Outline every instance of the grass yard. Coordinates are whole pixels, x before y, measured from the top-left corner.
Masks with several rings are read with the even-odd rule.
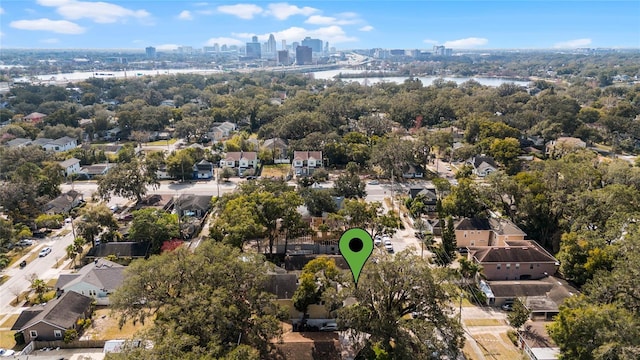
[[[18,318],[20,314],[11,314],[1,325],[0,323],[0,328],[11,328],[15,322]]]
[[[6,275],[1,275],[0,278],[0,285],[1,285],[9,279],[10,277]]]
[[[505,334],[504,338],[499,338],[492,334],[479,334],[473,336],[482,350],[484,356],[487,358],[499,360],[523,360],[528,358],[517,348],[510,341]]]
[[[274,165],[264,165],[262,169],[261,177],[265,178],[274,177],[278,178],[279,177],[283,177],[283,178],[287,176],[291,168],[291,164],[276,164]]]
[[[112,313],[111,309],[99,309],[94,312],[92,319],[92,326],[87,330],[83,336],[87,336],[94,340],[130,339],[134,337],[137,333],[150,327],[153,322],[153,318],[146,319],[144,325],[138,323],[135,325],[130,321],[125,324],[120,330],[119,325],[119,315],[116,313]]]
[[[144,144],[146,146],[160,146],[169,144],[173,144],[177,142],[179,140],[176,138],[171,138],[173,139],[165,140],[158,140],[153,142],[149,142]]]
[[[0,348],[9,349],[13,349],[16,345],[15,338],[14,340],[14,335],[15,331],[7,330],[0,330]]]

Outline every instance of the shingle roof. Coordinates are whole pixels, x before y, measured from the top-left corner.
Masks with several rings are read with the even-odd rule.
[[[110,255],[115,255],[121,257],[144,257],[147,255],[150,244],[149,242],[111,242],[109,243],[103,243],[91,248],[87,254],[88,257],[106,257]]]
[[[78,141],[74,138],[68,137],[69,136],[64,136],[64,137],[54,140],[52,143],[56,145],[66,145],[74,141]]]
[[[476,250],[472,250],[472,255],[476,258],[479,263],[539,263],[548,262],[555,263],[558,261],[546,252],[541,250],[535,246],[519,246],[517,247],[493,247],[479,248]]]
[[[269,292],[276,295],[278,299],[291,299],[294,293],[297,288],[297,274],[269,274],[267,281],[265,285],[265,291]]]
[[[211,200],[212,196],[208,195],[203,195],[183,194],[176,200],[176,204],[180,209],[181,211],[188,210],[201,210],[203,213],[209,210],[211,206]]]
[[[67,329],[72,327],[79,315],[87,311],[92,302],[91,298],[75,292],[64,292],[60,298],[51,301],[44,306],[42,310],[20,327],[18,331],[23,331],[39,322],[44,321],[51,325],[63,329]]]
[[[123,273],[125,267],[119,264],[103,259],[99,259],[96,261],[84,266],[75,274],[61,274],[56,284],[56,288],[64,289],[65,287],[72,286],[81,282],[85,282],[102,289],[112,290],[121,285],[124,278]]]
[[[228,152],[225,157],[225,160],[240,161],[238,160],[245,159],[249,161],[258,159],[257,158],[257,153],[255,152],[246,152],[240,151],[242,152]]]
[[[495,168],[497,168],[497,166],[493,158],[489,156],[474,156],[476,157],[472,158],[471,164],[476,168],[478,168],[483,162]]]
[[[64,169],[77,163],[80,163],[80,160],[76,158],[72,158],[59,162],[60,166]]]
[[[322,151],[294,151],[294,160],[310,160],[308,159],[322,160]]]
[[[7,145],[11,147],[15,147],[28,144],[32,144],[32,142],[30,139],[24,138],[16,138],[7,142]]]
[[[492,230],[488,219],[484,218],[463,218],[458,224],[455,228],[455,230]]]
[[[34,145],[36,145],[43,146],[53,142],[53,139],[47,138],[38,138],[31,143]]]

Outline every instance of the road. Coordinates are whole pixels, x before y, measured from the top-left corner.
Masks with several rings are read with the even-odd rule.
[[[10,305],[11,301],[15,298],[15,294],[24,292],[28,290],[30,286],[30,278],[34,275],[38,278],[47,281],[51,279],[57,278],[64,266],[62,264],[58,269],[53,266],[60,260],[66,258],[66,247],[73,242],[73,237],[70,224],[66,224],[62,230],[69,230],[69,233],[61,237],[50,237],[39,240],[31,248],[30,252],[21,258],[11,266],[3,270],[3,274],[10,277],[4,284],[0,285],[0,315],[21,312],[22,308],[15,308]],[[37,254],[43,248],[48,246],[52,248],[52,252],[48,255],[42,258],[38,257],[32,260],[28,260],[33,254]],[[20,269],[19,264],[22,260],[27,260],[27,264],[25,268]]]

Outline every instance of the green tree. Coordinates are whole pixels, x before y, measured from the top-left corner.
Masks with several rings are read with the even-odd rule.
[[[153,256],[147,260],[134,261],[126,270],[124,283],[113,296],[111,300],[112,307],[121,314],[120,323],[130,320],[143,322],[153,318],[153,324],[144,337],[154,342],[153,348],[139,352],[128,350],[127,358],[155,359],[160,358],[178,359],[217,358],[239,354],[233,350],[254,352],[246,348],[238,349],[242,344],[260,352],[260,358],[264,358],[272,346],[271,340],[281,334],[280,320],[284,312],[275,304],[274,296],[263,292],[268,272],[274,267],[257,253],[242,253],[237,249],[216,242],[204,242],[193,251],[183,248]]]
[[[55,229],[61,228],[64,220],[63,215],[57,214],[50,215],[48,214],[41,214],[35,219],[35,223],[36,227],[40,228]]]
[[[298,287],[293,295],[292,299],[294,306],[297,310],[303,312],[306,316],[309,305],[318,303],[321,299],[324,292],[341,281],[340,272],[336,265],[334,260],[326,257],[319,257],[312,260],[304,266],[300,275]]]
[[[44,295],[49,289],[49,287],[46,282],[42,279],[37,278],[34,273],[34,275],[31,279],[30,287],[36,294],[38,303],[40,303],[44,302]]]
[[[133,241],[148,241],[151,243],[150,248],[150,254],[156,254],[160,253],[163,242],[179,237],[180,232],[177,215],[169,213],[161,209],[147,208],[132,212],[133,218],[129,232],[129,239]]]
[[[108,171],[103,177],[98,180],[98,192],[103,199],[109,199],[112,193],[116,195],[130,199],[134,199],[138,202],[142,201],[143,196],[147,194],[147,187],[157,188],[159,184],[155,170],[134,157],[131,162],[123,163],[119,163],[113,168]]]
[[[341,196],[352,199],[355,198],[362,198],[366,197],[366,193],[365,189],[366,185],[359,177],[357,174],[351,173],[346,173],[338,176],[334,183],[334,188],[333,188],[335,196]]]
[[[385,213],[381,203],[377,202],[369,203],[362,200],[352,200],[346,199],[342,208],[338,213],[344,220],[345,224],[351,227],[359,227],[365,229],[373,236],[380,234],[393,234],[397,229],[401,227],[401,223],[400,219],[395,212]]]
[[[316,217],[320,216],[325,212],[330,213],[334,213],[338,211],[336,203],[332,197],[331,190],[327,189],[321,189],[303,188],[300,192],[301,197],[304,199],[304,203],[311,215],[316,216]]]
[[[445,214],[452,216],[467,217],[472,217],[476,216],[484,209],[484,205],[481,201],[480,194],[475,184],[469,179],[460,179],[458,185],[453,187],[451,193],[444,198],[442,206]]]
[[[118,224],[111,211],[105,204],[98,204],[96,205],[89,205],[83,208],[80,212],[80,219],[76,224],[78,232],[86,241],[90,241],[92,245],[95,245],[95,241],[97,236],[104,231],[114,231],[118,229]]]
[[[180,179],[183,181],[193,178],[193,167],[196,162],[191,153],[185,149],[171,153],[167,158],[166,162],[169,175],[176,179]]]
[[[510,325],[518,331],[526,322],[529,319],[531,312],[526,306],[522,300],[518,298],[514,301],[512,310],[507,316]]]
[[[444,356],[455,359],[459,353],[464,341],[462,328],[456,316],[452,316],[451,302],[442,284],[425,261],[405,250],[393,256],[383,255],[378,258],[378,262],[368,262],[363,269],[357,288],[351,288],[351,294],[356,300],[355,304],[343,308],[338,311],[338,324],[343,327],[369,334],[363,354],[377,343],[388,353],[390,358],[439,358]],[[420,315],[410,318],[411,313]]]

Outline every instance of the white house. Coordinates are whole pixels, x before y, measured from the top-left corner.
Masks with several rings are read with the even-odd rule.
[[[259,162],[256,152],[246,152],[243,151],[239,152],[228,152],[225,157],[220,160],[220,167],[224,167],[237,168],[241,173],[244,169],[251,168],[256,168]]]
[[[67,177],[73,174],[79,173],[81,168],[80,164],[80,160],[76,158],[72,158],[59,162],[59,165],[63,168],[65,176],[66,177]]]
[[[474,174],[480,177],[484,177],[488,175],[493,172],[497,171],[498,167],[493,158],[489,156],[476,156],[467,161],[472,165]]]
[[[73,149],[77,147],[77,140],[67,136],[51,141],[49,141],[41,145],[44,149],[48,151],[61,152],[67,151]]]
[[[104,259],[99,259],[81,268],[78,272],[70,274],[61,274],[56,284],[56,288],[65,292],[72,291],[87,296],[91,297],[96,300],[97,305],[109,305],[109,295],[113,293],[122,283],[124,279],[124,266]]]
[[[323,162],[322,155],[322,151],[295,151],[292,165],[294,169],[295,175],[309,175],[313,174],[314,170],[322,167]]]

